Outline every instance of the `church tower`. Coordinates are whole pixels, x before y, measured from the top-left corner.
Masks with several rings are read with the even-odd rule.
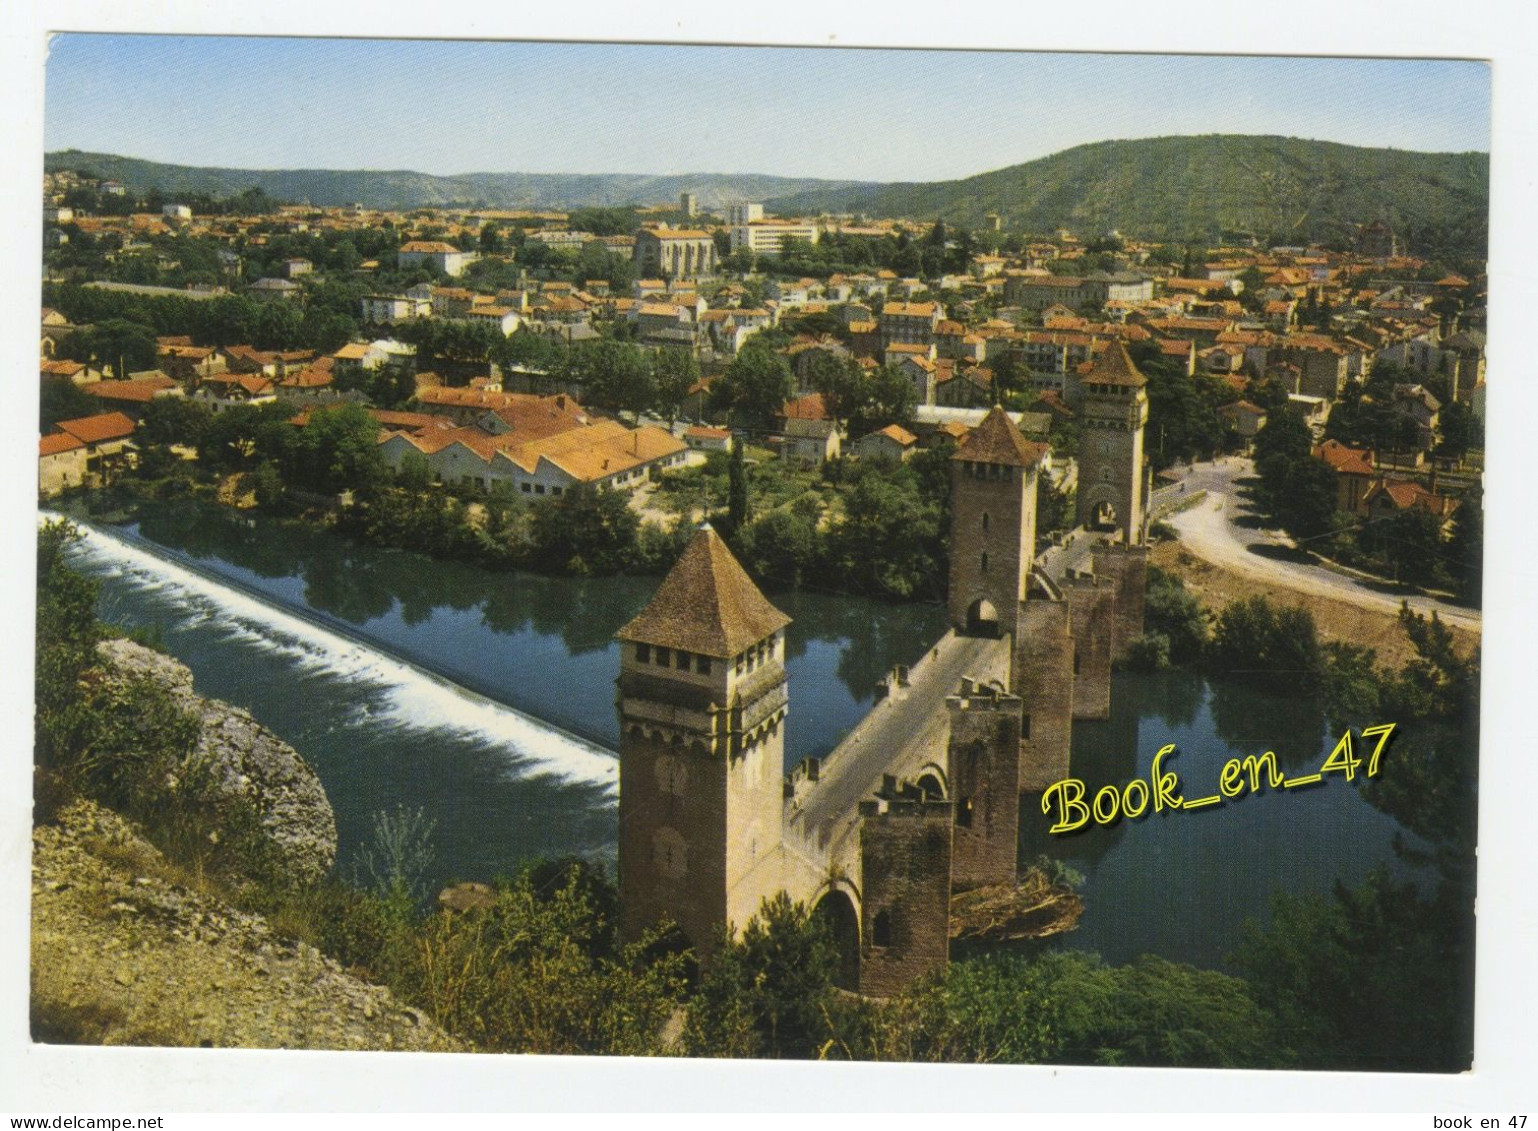
[[[1092,528],[1110,524],[1120,529],[1125,546],[1142,545],[1145,533],[1143,432],[1148,418],[1146,379],[1137,369],[1120,340],[1115,340],[1095,359],[1089,372],[1082,377],[1081,433],[1079,443],[1076,525]]]
[[[784,629],[790,620],[763,596],[709,524],[700,527],[643,612],[617,632],[622,654],[617,699],[620,728],[619,868],[622,927],[630,939],[665,918],[678,924],[701,955],[709,955],[723,922],[742,926],[758,909],[762,898],[780,890],[784,765],[784,725],[787,709]]]
[[[996,404],[979,425],[968,434],[952,458],[952,510],[951,553],[948,597],[951,626],[963,634],[1013,635],[1017,630],[1020,603],[1024,600],[1035,551],[1037,467],[1047,448],[1026,440],[1002,408]]]

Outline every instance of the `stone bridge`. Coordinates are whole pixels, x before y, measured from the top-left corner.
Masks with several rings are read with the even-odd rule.
[[[1035,555],[1036,469],[1046,448],[1026,441],[997,407],[962,443],[953,459],[950,629],[916,664],[890,673],[872,710],[826,758],[806,760],[784,775],[783,719],[794,702],[783,669],[785,616],[764,598],[710,527],[701,528],[643,613],[621,630],[620,876],[622,923],[632,938],[663,919],[679,925],[707,962],[726,931],[743,926],[769,897],[783,890],[827,919],[840,943],[843,985],[871,995],[891,994],[948,961],[951,894],[956,891],[1015,882],[1020,806],[1068,771],[1072,720],[1109,716],[1112,662],[1142,630],[1146,556],[1137,524],[1106,534],[1085,530],[1038,561]],[[1121,514],[1139,514],[1143,483],[1139,430]],[[1142,397],[1121,361],[1103,378],[1102,398],[1121,388]]]

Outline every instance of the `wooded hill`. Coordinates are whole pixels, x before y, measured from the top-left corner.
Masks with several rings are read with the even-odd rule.
[[[1358,225],[1380,219],[1392,226],[1409,249],[1422,254],[1451,251],[1482,255],[1488,230],[1488,153],[1449,154],[1363,148],[1292,138],[1234,135],[1212,135],[1103,142],[1076,147],[1038,160],[958,180],[803,192],[770,199],[765,207],[782,214],[852,213],[980,227],[989,213],[999,214],[1006,228],[1046,234],[1063,227],[1086,239],[1114,230],[1142,238],[1215,244],[1224,233],[1246,232],[1279,242],[1346,241]]]
[[[124,183],[132,193],[143,195],[155,189],[170,197],[178,193],[230,197],[256,186],[275,199],[324,207],[359,203],[369,208],[388,210],[464,205],[504,209],[548,209],[677,204],[681,192],[695,192],[703,210],[720,209],[730,202],[821,190],[859,188],[860,182],[777,177],[757,174],[679,174],[675,175],[474,173],[443,177],[406,170],[255,170],[175,165],[107,154],[66,150],[45,154],[45,171],[71,169]]]
[[[330,206],[354,203],[385,209],[474,204],[494,208],[558,209],[676,203],[680,192],[693,191],[707,211],[737,200],[762,200],[772,214],[849,213],[980,227],[995,212],[1009,229],[1040,234],[1065,228],[1086,239],[1114,230],[1145,239],[1215,244],[1231,233],[1249,233],[1274,242],[1347,242],[1360,224],[1383,219],[1412,253],[1483,255],[1487,239],[1489,156],[1484,153],[1433,153],[1363,148],[1303,139],[1238,135],[1209,135],[1103,142],[1081,146],[1030,162],[953,181],[887,184],[783,178],[754,174],[689,174],[677,175],[472,173],[444,178],[410,171],[336,170],[248,170],[172,165],[71,149],[45,155],[46,170],[72,168],[123,182],[135,193],[234,195],[256,186],[280,200]]]

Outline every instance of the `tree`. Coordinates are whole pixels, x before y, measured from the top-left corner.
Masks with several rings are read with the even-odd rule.
[[[103,404],[96,398],[86,393],[68,377],[46,377],[41,380],[40,395],[40,431],[46,434],[53,431],[59,421],[75,419],[96,414],[102,410]]]
[[[1335,508],[1339,496],[1335,471],[1321,459],[1310,456],[1282,466],[1284,470],[1280,480],[1274,479],[1276,464],[1269,461],[1265,466],[1273,474],[1273,481],[1268,483],[1267,491],[1272,500],[1272,510],[1283,529],[1295,539],[1306,540],[1326,534],[1335,528]]]
[[[729,534],[740,530],[747,524],[749,517],[749,492],[743,442],[733,443],[729,467],[728,510]]]
[[[631,343],[605,340],[581,346],[571,351],[568,372],[570,376],[581,384],[588,399],[598,405],[621,411],[630,411],[636,418],[654,403],[653,367],[640,348]]]
[[[37,549],[37,594],[35,714],[35,756],[41,775],[39,796],[59,798],[79,794],[134,813],[162,794],[165,775],[179,768],[192,751],[201,728],[197,716],[183,710],[165,687],[149,679],[102,679],[97,644],[108,634],[94,615],[99,584],[75,571],[68,563],[68,550],[81,536],[68,522],[51,522],[40,528]]]
[[[670,428],[675,424],[691,391],[700,379],[699,365],[692,351],[676,349],[660,349],[651,356],[652,373],[651,378],[655,408],[668,422]]]
[[[1178,575],[1150,566],[1147,572],[1144,621],[1147,632],[1162,635],[1168,643],[1168,660],[1175,665],[1197,664],[1207,643],[1208,629],[1205,611],[1196,597],[1187,590]]]
[[[430,465],[425,456],[415,450],[406,453],[396,473],[396,485],[404,490],[415,493],[425,492],[430,486],[432,481],[432,473]]]
[[[299,430],[285,452],[278,453],[287,483],[302,489],[326,494],[377,487],[385,479],[385,468],[378,444],[379,426],[367,410],[358,405],[346,404],[313,411],[306,425]]]
[[[618,573],[631,565],[635,558],[640,519],[628,504],[627,496],[617,491],[583,485],[567,489],[562,496],[533,510],[530,531],[532,565],[542,569],[581,576],[600,576]]]
[[[817,1056],[833,1034],[828,1015],[838,1009],[832,978],[839,962],[836,946],[820,921],[782,891],[764,903],[739,936],[723,940],[691,1004],[684,1037],[691,1055],[766,1058],[811,1058]]]
[[[125,378],[132,372],[154,369],[159,357],[154,326],[123,318],[110,318],[90,328],[70,334],[60,343],[59,352],[61,356],[107,368],[118,378]]]
[[[794,384],[790,366],[783,356],[754,339],[745,344],[712,389],[712,401],[760,428],[767,429],[772,421],[783,413],[784,406],[794,393]]]
[[[518,1053],[640,1055],[661,1053],[663,1027],[683,1001],[688,957],[654,933],[627,945],[618,940],[613,886],[584,863],[564,862],[523,871],[513,882],[499,885],[491,906],[461,915],[436,915],[424,923],[414,940],[417,957],[404,976],[407,991],[445,1027],[490,1050]]]
[[[1442,572],[1443,560],[1442,521],[1436,516],[1421,507],[1412,507],[1365,523],[1356,539],[1365,551],[1379,559],[1382,570],[1397,579],[1419,585],[1433,584]]]
[[[1484,522],[1482,486],[1476,482],[1464,496],[1454,516],[1452,529],[1447,548],[1450,569],[1459,596],[1474,607],[1480,607],[1482,599],[1483,557],[1483,528]]]
[[[906,426],[912,424],[917,401],[917,390],[914,384],[901,369],[890,363],[876,370],[868,380],[864,401],[850,417],[850,434],[866,434],[891,424]]]
[[[944,582],[947,558],[941,537],[941,513],[938,507],[919,496],[915,479],[906,466],[894,472],[865,467],[845,497],[843,519],[826,534],[829,574],[841,578],[857,592],[906,599],[922,594],[937,594]]]
[[[1251,683],[1273,691],[1288,689],[1307,695],[1318,689],[1325,670],[1312,614],[1300,606],[1277,608],[1262,595],[1233,601],[1218,614],[1206,660],[1210,671],[1217,677]]]
[[[822,396],[825,409],[837,428],[865,405],[868,383],[855,360],[847,355],[841,356],[819,349],[810,361],[808,374],[811,387]]]
[[[197,449],[202,444],[204,436],[213,419],[213,413],[204,405],[185,397],[155,397],[145,405],[135,435],[135,440],[141,444],[169,446],[175,444]]]

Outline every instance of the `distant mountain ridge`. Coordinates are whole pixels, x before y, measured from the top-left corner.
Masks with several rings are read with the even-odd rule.
[[[979,226],[994,212],[1008,227],[1038,233],[1065,227],[1081,236],[1098,236],[1113,229],[1148,239],[1216,241],[1221,232],[1244,231],[1286,239],[1340,239],[1373,219],[1388,222],[1413,247],[1482,248],[1487,239],[1489,155],[1477,152],[1452,154],[1366,148],[1294,138],[1242,135],[1207,135],[1101,142],[1075,147],[1044,158],[958,180],[857,187],[790,194],[765,201],[768,208],[789,213],[850,212]]]
[[[1358,147],[1294,138],[1241,135],[1207,135],[1099,142],[1072,148],[1041,159],[957,180],[921,183],[890,183],[784,178],[758,174],[684,174],[678,175],[474,173],[443,177],[403,170],[249,170],[171,165],[120,156],[68,150],[45,154],[45,169],[80,168],[127,184],[132,190],[233,195],[256,185],[275,198],[329,207],[357,202],[372,208],[395,209],[476,203],[493,208],[551,209],[676,203],[681,192],[694,192],[702,208],[715,210],[738,200],[763,201],[770,212],[782,214],[852,213],[981,227],[992,212],[1009,228],[1042,234],[1063,227],[1085,238],[1116,230],[1145,239],[1216,242],[1226,232],[1241,231],[1291,241],[1346,239],[1361,224],[1383,219],[1411,249],[1483,254],[1488,232],[1488,153],[1431,153]]]
[[[326,207],[359,203],[370,208],[397,210],[453,204],[473,204],[502,209],[571,209],[587,207],[677,204],[681,192],[695,192],[701,208],[716,209],[737,201],[760,201],[766,197],[857,188],[864,182],[779,177],[761,174],[565,174],[479,173],[439,176],[407,170],[254,170],[167,164],[109,154],[64,150],[45,154],[45,172],[63,169],[87,170],[107,179],[120,181],[137,194],[157,189],[166,194],[201,193],[225,198],[257,186],[274,198]]]

